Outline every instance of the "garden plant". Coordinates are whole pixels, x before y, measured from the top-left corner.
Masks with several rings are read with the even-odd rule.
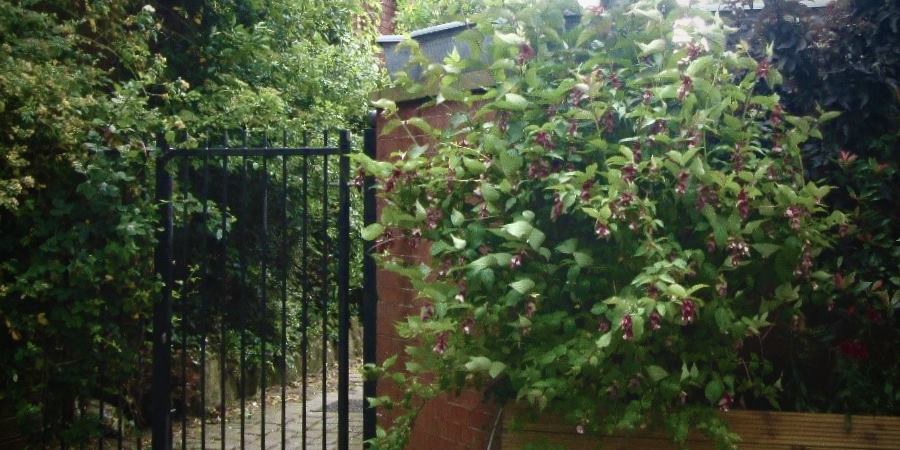
[[[472,59],[453,52],[440,64],[429,64],[412,39],[404,43],[425,73],[418,81],[401,73],[394,82],[412,92],[432,92],[428,107],[456,101],[468,108],[452,114],[449,128],[433,128],[420,117],[399,117],[397,106],[387,99],[376,101],[387,121],[384,132],[404,132],[416,143],[387,162],[358,157],[361,166],[378,178],[383,205],[380,221],[363,231],[381,253],[380,264],[408,279],[420,297],[420,313],[396,325],[399,335],[412,341],[406,352],[368,370],[406,389],[402,398],[377,397],[373,404],[403,411],[374,441],[377,448],[402,448],[421,405],[438,394],[476,387],[498,401],[565,417],[578,433],[664,429],[680,443],[696,428],[726,447],[736,442],[718,413],[740,406],[778,405],[783,376],[764,355],[777,342],[768,338],[772,331],[802,327],[803,308],[827,309],[828,296],[818,294],[835,276],[819,267],[818,256],[835,242],[846,216],[825,206],[830,187],[807,177],[801,150],[808,141],[823,138],[818,128],[839,114],[818,109],[803,117],[787,113],[776,90],[784,80],[772,60],[773,46],[756,55],[745,41],[727,45],[733,30],[720,16],[671,1],[645,0],[584,10],[577,24],[567,25],[567,12],[580,10],[575,2],[531,1],[482,13],[458,39],[474,49]],[[495,82],[479,91],[459,90],[459,80],[468,70],[487,70]],[[399,243],[430,246],[430,261],[413,263],[390,252]]]

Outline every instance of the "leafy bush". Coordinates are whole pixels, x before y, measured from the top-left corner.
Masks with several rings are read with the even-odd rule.
[[[800,309],[811,301],[813,289],[833,276],[815,269],[816,256],[832,242],[832,230],[844,222],[843,214],[822,207],[829,188],[806,179],[800,147],[811,138],[821,138],[818,126],[838,115],[826,111],[803,117],[786,114],[777,94],[759,95],[758,86],[777,87],[783,77],[768,57],[752,58],[746,46],[725,47],[730,29],[716,16],[667,1],[644,0],[622,7],[588,9],[577,26],[567,28],[564,12],[579,10],[574,2],[531,1],[476,20],[476,27],[457,37],[477,47],[488,41],[489,64],[451,54],[440,64],[427,65],[413,41],[404,43],[426,70],[426,79],[418,85],[401,75],[396,82],[411,89],[431,88],[435,97],[425,107],[455,100],[473,109],[452,115],[448,129],[434,129],[418,117],[402,120],[390,100],[378,102],[391,121],[384,128],[424,132],[433,142],[417,142],[392,163],[357,158],[379,180],[385,203],[380,222],[365,231],[384,252],[381,265],[409,278],[422,300],[421,313],[398,325],[398,334],[417,343],[409,348],[405,369],[389,376],[408,391],[402,399],[377,398],[376,404],[407,410],[376,443],[385,448],[401,447],[420,403],[442,391],[481,386],[502,401],[518,401],[565,416],[578,431],[638,430],[654,424],[663,426],[682,443],[691,427],[700,429],[724,445],[734,441],[715,412],[763,398],[776,405],[780,381],[757,345],[768,330],[795,326]],[[389,253],[394,240],[430,243],[431,262],[410,266]],[[455,89],[462,72],[487,69],[496,83],[478,94]],[[395,358],[371,369],[374,375],[389,373]]]
[[[778,89],[787,110],[799,114],[810,114],[820,106],[843,113],[822,127],[823,139],[805,143],[803,152],[807,173],[835,187],[826,199],[827,204],[848,213],[848,222],[834,247],[822,255],[828,271],[835,273],[834,282],[822,283],[818,293],[829,306],[826,312],[819,308],[807,309],[800,317],[801,326],[786,334],[790,350],[773,361],[785,374],[784,405],[800,410],[896,414],[900,409],[900,394],[895,381],[900,370],[896,343],[900,335],[896,313],[900,304],[900,283],[896,269],[900,264],[900,229],[896,226],[898,206],[896,188],[898,181],[895,152],[900,134],[900,96],[896,87],[900,64],[896,50],[900,44],[900,4],[879,0],[839,1],[820,9],[809,8],[793,0],[769,1],[759,13],[745,14],[738,10],[734,24],[742,27],[741,36],[758,48],[763,41],[775,41],[773,62],[784,75],[785,84]]]

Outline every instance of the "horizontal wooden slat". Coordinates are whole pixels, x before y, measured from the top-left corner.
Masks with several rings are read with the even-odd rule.
[[[797,413],[750,411],[733,411],[723,415],[732,430],[742,437],[741,449],[754,450],[795,450],[799,449],[818,450],[900,450],[900,418],[883,416],[847,416],[832,414]],[[661,432],[648,432],[630,436],[617,435],[603,438],[589,435],[578,435],[573,426],[552,418],[540,422],[514,423],[515,411],[505,414],[502,446],[503,450],[519,450],[529,443],[559,444],[560,448],[571,450],[595,450],[602,439],[604,449],[621,450],[630,449],[634,450],[653,449],[665,450],[678,448]],[[715,448],[711,442],[701,437],[689,439],[688,448],[703,450]]]

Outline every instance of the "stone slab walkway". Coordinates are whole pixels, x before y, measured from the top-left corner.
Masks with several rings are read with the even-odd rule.
[[[333,450],[337,448],[337,393],[334,389],[325,396],[325,412],[322,411],[321,384],[308,384],[308,400],[304,406],[301,396],[301,388],[297,386],[288,386],[286,398],[285,442],[282,446],[281,399],[281,387],[277,386],[268,389],[266,397],[265,444],[262,437],[261,407],[257,401],[247,403],[244,434],[244,449],[274,450],[278,449]],[[362,449],[362,415],[363,407],[362,378],[354,369],[350,375],[349,412],[350,449]],[[222,449],[221,424],[217,418],[206,421],[206,444],[201,443],[201,425],[198,420],[188,425],[187,449]],[[229,450],[241,450],[240,409],[229,411],[226,416],[225,448]],[[174,430],[175,448],[180,448],[180,430]],[[303,442],[303,415],[305,411],[306,417],[306,442]],[[337,385],[329,379],[329,388]]]

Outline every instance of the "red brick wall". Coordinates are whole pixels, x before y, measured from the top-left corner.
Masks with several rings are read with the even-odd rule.
[[[412,450],[442,450],[485,449],[496,417],[497,408],[482,401],[480,393],[468,391],[459,396],[445,395],[431,401],[423,409],[416,423],[408,448]],[[397,336],[394,324],[411,314],[418,315],[421,304],[415,301],[415,293],[406,281],[392,273],[380,269],[377,274],[378,294],[379,298],[376,349],[376,357],[379,363],[396,353],[402,356],[396,367],[403,367],[402,354],[407,342]],[[446,127],[451,113],[461,109],[460,105],[441,105],[420,110],[417,103],[405,103],[400,105],[400,115],[405,118],[413,116],[423,117],[434,127]],[[381,160],[388,160],[392,152],[408,148],[413,142],[401,127],[382,137],[381,130],[386,121],[379,115],[377,123],[378,142],[377,157]],[[389,248],[392,253],[406,256],[414,260],[422,261],[428,258],[428,246],[424,243],[413,249],[403,242],[397,242]],[[386,382],[378,382],[378,395],[400,396],[400,389]],[[393,417],[388,412],[379,410],[379,425],[388,426]]]

